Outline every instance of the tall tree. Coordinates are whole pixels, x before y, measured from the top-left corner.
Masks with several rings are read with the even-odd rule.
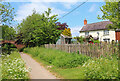
[[[31,16],[29,16],[25,19],[23,21],[19,26],[18,29],[19,27],[19,34],[18,38],[20,38],[22,35],[22,42],[27,45],[30,46],[36,46],[47,43],[55,43],[57,40],[61,32],[60,30],[57,30],[58,26],[57,27],[55,23],[58,19],[55,17],[58,15],[54,15],[50,16],[51,10],[49,7],[47,12],[46,10],[45,13],[41,14],[34,12],[33,13]]]
[[[111,29],[120,29],[120,25],[119,16],[119,11],[118,2],[115,1],[117,0],[105,0],[106,2],[107,3],[100,8],[100,9],[103,13],[103,14],[101,18],[98,14],[98,19],[102,19],[105,20],[106,19],[112,22],[112,23],[114,23],[107,26]]]
[[[1,2],[0,5],[0,13],[1,19],[0,20],[0,24],[5,24],[3,25],[7,24],[10,24],[12,20],[13,20],[15,15],[14,8],[11,7],[10,3],[6,2]]]
[[[59,25],[58,30],[65,30],[66,27],[67,29],[68,25],[66,23],[62,23],[58,22],[56,24],[58,27]]]
[[[2,39],[5,40],[15,40],[16,32],[14,28],[12,27],[10,27],[6,25],[2,25]]]
[[[66,36],[71,36],[69,37],[73,36],[71,34],[70,28],[65,28],[65,30],[61,33]]]

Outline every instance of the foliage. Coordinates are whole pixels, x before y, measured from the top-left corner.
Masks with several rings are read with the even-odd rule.
[[[12,44],[8,43],[4,44],[2,44],[2,54],[11,54],[12,51],[17,51],[16,46]]]
[[[76,39],[77,39],[78,42],[83,43],[85,40],[85,38],[81,36],[82,37],[77,37],[79,36],[73,38]]]
[[[47,12],[46,10],[45,13],[41,14],[39,14],[35,12],[32,12],[34,13],[30,16],[29,16],[25,19],[23,21],[18,27],[18,31],[19,29],[18,34],[20,36],[17,36],[18,40],[19,40],[20,39],[21,42],[22,39],[22,41],[22,42],[28,46],[37,46],[48,43],[55,43],[57,40],[61,32],[60,30],[57,30],[58,26],[57,27],[55,23],[58,19],[55,17],[58,15],[54,15],[50,16],[51,10],[49,7]],[[21,39],[20,38],[23,38]]]
[[[2,25],[1,27],[2,31],[2,40],[15,40],[16,32],[14,28],[12,27],[10,27],[6,25]],[[16,47],[13,45],[9,43],[5,44],[2,44],[2,53],[5,54],[10,54],[12,50],[13,51],[16,50]]]
[[[28,48],[24,49],[24,52],[27,53],[31,54],[33,57],[38,57],[48,63],[57,67],[64,68],[71,68],[76,67],[83,64],[85,62],[89,59],[91,59],[89,57],[82,55],[80,55],[72,53],[68,53],[57,50],[49,49],[39,47],[35,47],[33,48]]]
[[[17,38],[16,43],[19,44],[23,44],[22,39],[23,41],[23,34],[22,33],[18,33],[17,35],[16,33],[16,40]]]
[[[103,15],[101,18],[98,14],[98,19],[102,19],[105,20],[105,19],[109,20],[114,24],[110,24],[107,26],[111,29],[117,29],[118,28],[119,30],[120,26],[120,21],[118,20],[119,18],[119,8],[118,10],[119,6],[118,8],[118,2],[115,1],[117,0],[108,0],[110,1],[106,0],[105,0],[106,2],[107,3],[100,8],[100,9],[103,13]]]
[[[2,27],[0,25],[0,41],[2,41]]]
[[[2,25],[2,36],[3,40],[15,40],[16,32],[14,28],[12,27],[10,27],[6,25]]]
[[[62,23],[58,22],[55,24],[60,27],[56,28],[59,30],[65,30],[66,27],[67,29],[68,25],[66,23]]]
[[[21,58],[19,53],[15,52],[14,51],[11,55],[7,55],[2,61],[2,79],[28,79],[28,71],[25,67],[25,63],[24,62]]]
[[[10,3],[5,2],[1,2],[0,5],[0,14],[1,18],[0,22],[3,24],[10,24],[12,20],[13,20],[15,15],[14,8],[11,7]]]
[[[100,58],[98,59],[92,59],[91,61],[91,59],[86,62],[83,66],[83,68],[85,68],[84,72],[87,79],[118,79],[118,60],[114,59]]]
[[[100,41],[98,40],[93,40],[93,43],[100,43]]]
[[[94,43],[100,43],[100,41],[98,40],[94,40],[92,36],[91,35],[85,38],[81,36],[81,37],[76,36],[78,37],[74,37],[75,40],[76,38],[78,42],[81,43],[88,41],[86,42],[90,41],[89,40],[93,42]]]
[[[65,28],[65,30],[63,30],[62,34],[66,36],[70,36],[71,38],[71,33],[70,28]]]
[[[90,40],[94,43],[100,43],[100,41],[98,40],[94,40],[94,38],[90,38]]]

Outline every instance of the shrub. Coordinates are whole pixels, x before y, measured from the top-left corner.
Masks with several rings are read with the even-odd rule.
[[[100,43],[100,41],[98,40],[94,40],[93,43]]]
[[[79,43],[83,43],[86,39],[83,37],[82,36],[80,37],[76,36],[78,37],[74,37],[75,40],[76,38]]]
[[[116,59],[112,60],[110,60],[106,58],[99,58],[101,59],[89,60],[83,65],[83,68],[85,68],[84,72],[87,79],[118,79],[118,61]]]
[[[3,44],[2,47],[2,54],[11,54],[12,51],[18,51],[16,48],[16,46],[12,44],[8,43],[7,44]]]

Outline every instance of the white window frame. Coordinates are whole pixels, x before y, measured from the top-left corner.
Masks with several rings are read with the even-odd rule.
[[[109,35],[109,30],[104,30],[104,35]]]
[[[85,32],[85,36],[88,36],[89,34],[89,32]]]

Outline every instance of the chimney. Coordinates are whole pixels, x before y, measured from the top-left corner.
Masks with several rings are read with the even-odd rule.
[[[85,19],[84,21],[84,25],[86,25],[87,24],[87,20]]]

